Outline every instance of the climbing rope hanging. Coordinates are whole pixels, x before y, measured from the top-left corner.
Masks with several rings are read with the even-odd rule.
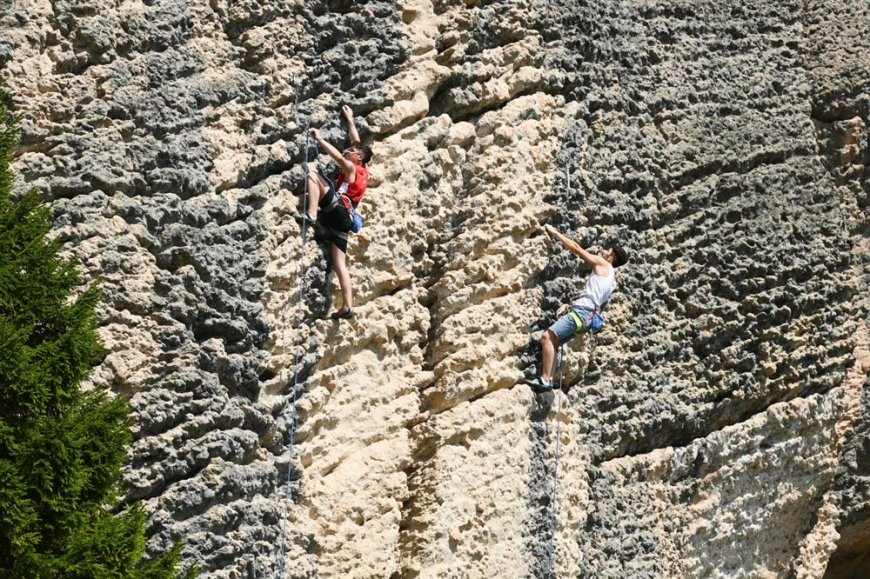
[[[558,485],[558,473],[560,458],[561,428],[561,409],[563,377],[563,350],[564,346],[560,344],[557,361],[559,375],[558,388],[553,390],[554,395],[557,399],[555,443],[555,454],[553,476],[553,484],[550,503],[551,513],[550,519],[551,523],[549,552],[547,577],[555,577],[554,572],[556,548],[557,495]]]
[[[553,471],[553,484],[550,502],[551,515],[550,542],[548,550],[548,566],[547,577],[555,577],[554,572],[556,549],[557,496],[558,486],[558,472],[560,460],[561,430],[561,410],[563,379],[563,360],[564,344],[560,344],[557,357],[558,375],[558,388],[553,389],[554,395],[557,399],[554,466]],[[566,160],[565,176],[566,182],[566,190],[570,192],[571,176],[571,169],[570,162]],[[573,132],[573,139],[576,147],[576,132]]]
[[[298,398],[298,385],[300,354],[299,340],[303,318],[303,308],[305,301],[305,268],[300,266],[299,273],[298,316],[297,315],[296,335],[294,341],[295,350],[293,384],[293,409],[289,443],[291,448],[294,446],[298,420],[297,404]],[[307,233],[308,225],[307,220],[303,220],[301,228],[301,237],[302,243],[301,248],[303,252],[307,239]],[[310,137],[306,128],[305,161],[306,172],[309,164]],[[305,179],[302,204],[303,208],[307,208],[308,190],[308,182],[307,175],[303,175]],[[301,255],[300,260],[305,258]]]
[[[305,302],[305,280],[304,255],[301,254],[299,272],[298,313],[293,343],[295,350],[293,372],[291,421],[288,440],[288,449],[291,453],[294,447],[298,424],[298,387],[300,355],[301,346],[300,341],[301,328],[303,320],[303,309]],[[287,474],[284,487],[284,516],[282,522],[280,558],[278,564],[281,578],[286,577],[285,563],[287,548],[287,531],[286,527],[289,523],[289,506],[291,497],[292,477],[293,466],[290,460],[287,467]],[[303,211],[307,210],[308,190],[308,183],[307,172],[310,160],[309,153],[311,148],[309,131],[306,126],[305,151],[305,168],[303,172],[304,184],[302,205]],[[301,231],[301,251],[304,251],[307,239],[308,220],[302,220]],[[286,365],[282,369],[281,383],[285,382],[284,378]]]

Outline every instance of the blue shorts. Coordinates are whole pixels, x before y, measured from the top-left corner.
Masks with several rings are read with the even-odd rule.
[[[577,321],[574,315],[568,313],[560,318],[548,328],[557,338],[560,344],[564,344],[576,336],[582,333],[584,329],[582,325],[578,327]],[[577,314],[584,324],[588,322],[594,311],[585,308],[572,307],[571,310]]]

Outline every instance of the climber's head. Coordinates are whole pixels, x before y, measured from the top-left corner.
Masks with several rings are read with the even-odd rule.
[[[371,159],[372,155],[372,149],[367,145],[355,144],[343,151],[343,156],[347,159],[351,161],[356,165],[366,166]]]
[[[615,244],[602,252],[602,257],[613,265],[615,269],[626,263],[629,259],[628,254],[622,246]]]

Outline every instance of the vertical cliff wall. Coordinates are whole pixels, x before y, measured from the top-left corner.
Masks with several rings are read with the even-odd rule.
[[[22,147],[15,164],[21,187],[36,186],[54,205],[57,235],[104,289],[101,332],[109,353],[91,381],[131,400],[136,436],[126,474],[129,500],[142,499],[151,516],[149,549],[160,550],[179,537],[205,577],[714,577],[842,577],[866,567],[868,500],[866,463],[868,349],[866,300],[870,13],[853,5],[812,2],[430,2],[106,0],[15,2],[0,18],[0,62],[14,109],[23,119]],[[321,235],[303,245],[297,223],[307,125],[322,127],[328,139],[340,144],[339,106],[350,103],[375,152],[363,230],[349,245],[357,318],[339,323],[325,317],[337,297]],[[632,254],[598,337],[577,340],[564,350],[564,391],[535,395],[521,380],[536,373],[539,336],[587,275],[576,258],[549,244],[538,226],[545,221],[595,248],[618,239]],[[553,501],[557,450],[559,482]]]

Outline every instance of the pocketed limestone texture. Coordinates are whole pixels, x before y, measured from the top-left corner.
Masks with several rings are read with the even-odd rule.
[[[848,2],[464,1],[15,1],[0,16],[0,64],[13,110],[22,118],[22,143],[14,164],[20,188],[35,186],[53,205],[56,233],[90,277],[102,283],[101,332],[108,352],[91,383],[130,400],[136,434],[125,476],[128,500],[143,500],[150,517],[148,552],[162,551],[179,538],[204,577],[847,577],[870,568],[870,490],[867,460],[870,348],[867,329],[870,84],[870,11]],[[328,319],[338,300],[326,237],[293,221],[303,193],[303,162],[313,166],[317,152],[306,145],[305,128],[320,127],[330,142],[343,146],[342,104],[349,104],[374,151],[363,229],[348,246],[357,317],[341,322]],[[546,222],[595,249],[617,240],[631,252],[599,335],[576,339],[562,352],[562,391],[535,395],[521,380],[538,372],[540,334],[578,293],[587,273],[578,258],[548,241],[539,225]]]

